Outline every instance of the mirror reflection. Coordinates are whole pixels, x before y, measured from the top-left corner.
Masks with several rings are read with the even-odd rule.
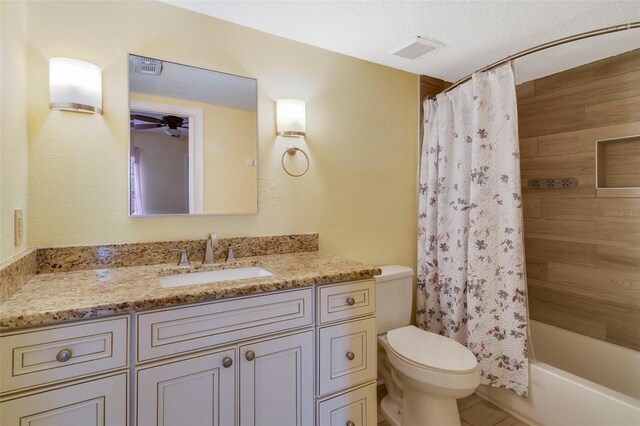
[[[129,182],[129,214],[133,216],[202,214],[251,214],[257,212],[257,81],[253,79],[174,63],[158,59],[129,55],[130,149]]]

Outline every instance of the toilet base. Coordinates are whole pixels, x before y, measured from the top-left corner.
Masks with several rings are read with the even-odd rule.
[[[461,424],[456,399],[448,398],[439,398],[405,387],[404,392],[404,405],[402,411],[402,415],[401,426],[460,426]]]
[[[388,394],[382,400],[380,404],[380,410],[383,415],[387,421],[391,426],[402,426],[401,420],[402,418],[402,408],[395,404],[392,400]]]
[[[409,407],[399,407],[388,395],[383,398],[380,405],[380,411],[391,426],[460,426],[461,424],[456,400],[432,397],[420,392],[413,392],[405,390],[405,401],[409,403]]]

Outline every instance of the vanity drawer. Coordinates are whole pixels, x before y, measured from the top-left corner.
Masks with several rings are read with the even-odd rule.
[[[318,360],[319,370],[319,394],[324,395],[372,380],[376,378],[377,342],[375,317],[323,328],[319,329],[319,356]]]
[[[294,291],[242,298],[197,305],[138,314],[137,319],[138,341],[137,358],[139,362],[216,346],[252,337],[310,325],[312,324],[312,289],[308,288]]]
[[[0,365],[0,389],[3,393],[65,380],[125,367],[128,363],[128,344],[129,316],[110,319],[85,322],[62,326],[53,326],[4,334],[0,338],[0,353],[3,361]]]
[[[342,426],[346,425],[361,426],[377,425],[377,395],[376,384],[374,382],[364,386],[323,401],[318,404],[318,426]]]
[[[373,280],[359,281],[334,285],[318,287],[319,313],[319,324],[366,315],[374,314],[376,305],[375,294],[375,284]]]

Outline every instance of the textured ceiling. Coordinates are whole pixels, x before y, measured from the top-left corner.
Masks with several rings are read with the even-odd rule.
[[[455,81],[491,63],[527,48],[563,37],[596,29],[640,20],[640,2],[634,1],[292,1],[246,1],[162,0],[168,3],[297,41],[414,73],[424,74],[451,81]],[[572,45],[555,48],[550,60],[539,54],[533,63],[536,69],[515,77],[520,81],[525,81],[636,48],[640,48],[640,35],[636,29],[620,39],[610,38],[609,42],[583,42],[580,53],[576,55]],[[416,35],[444,43],[446,47],[439,49],[416,61],[393,57],[390,52]]]

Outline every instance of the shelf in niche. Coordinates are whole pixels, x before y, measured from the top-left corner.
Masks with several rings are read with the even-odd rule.
[[[640,135],[634,135],[616,138],[596,140],[596,197],[640,197]]]

